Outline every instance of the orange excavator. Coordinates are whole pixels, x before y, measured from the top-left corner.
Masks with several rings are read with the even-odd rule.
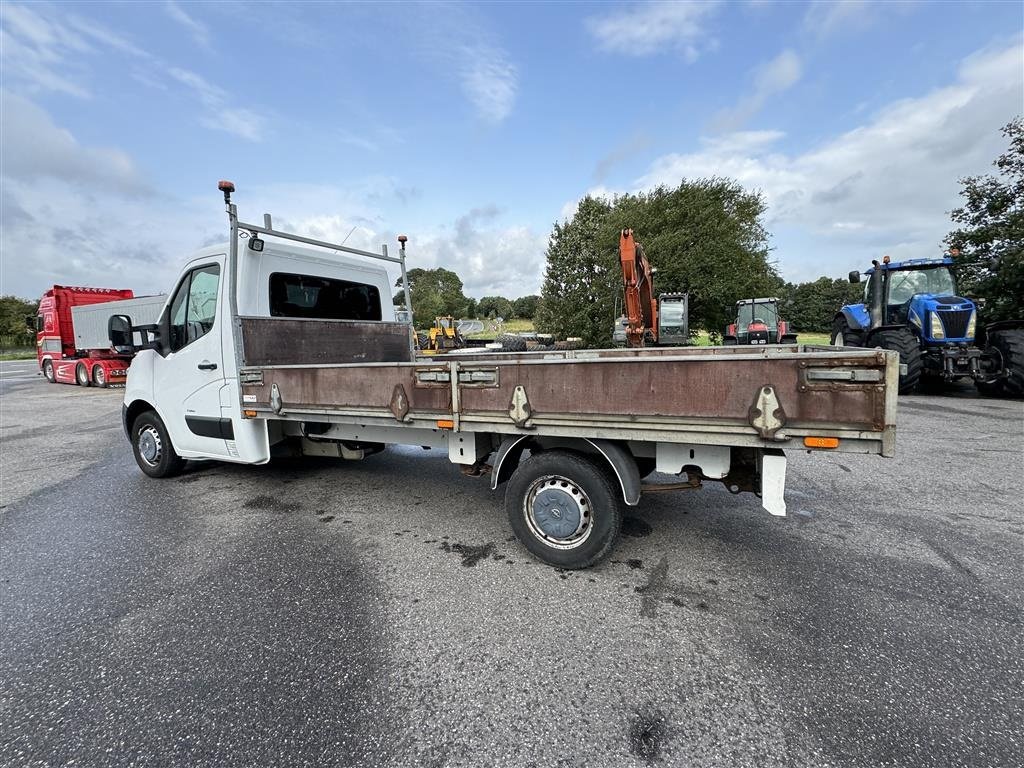
[[[617,322],[614,337],[616,342],[631,347],[684,345],[689,343],[688,322],[688,293],[673,293],[661,294],[655,299],[653,281],[654,270],[648,260],[641,244],[635,241],[632,229],[621,230],[619,248],[624,288],[624,314]]]

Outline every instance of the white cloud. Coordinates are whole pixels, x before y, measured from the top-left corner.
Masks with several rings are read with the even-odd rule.
[[[714,120],[715,128],[722,130],[735,130],[760,111],[771,98],[789,89],[799,81],[802,75],[802,64],[799,56],[792,49],[785,49],[774,58],[757,67],[753,75],[753,87],[735,106],[719,113]]]
[[[717,9],[718,3],[713,0],[705,2],[653,1],[638,3],[603,16],[587,19],[586,27],[604,50],[635,56],[643,56],[667,50],[679,51],[691,62],[697,59],[702,51],[714,45],[714,41],[706,31],[705,24]]]
[[[48,114],[30,101],[0,88],[0,153],[3,157],[2,171],[4,180],[30,180],[45,177],[82,185],[87,188],[100,187],[123,194],[138,193],[146,188],[133,160],[124,152],[110,148],[83,147],[70,132],[55,125]]]
[[[204,47],[209,46],[209,31],[205,24],[197,20],[188,14],[173,0],[167,0],[164,6],[165,11],[168,16],[187,30],[196,43]]]
[[[217,86],[212,84],[196,73],[188,70],[172,67],[167,71],[171,77],[189,88],[206,108],[207,112],[200,120],[200,124],[213,130],[219,130],[258,143],[264,137],[265,119],[260,115],[249,109],[230,106],[227,92]]]
[[[516,67],[509,62],[505,54],[500,50],[485,46],[465,47],[462,57],[464,67],[461,77],[461,86],[467,97],[474,106],[479,117],[486,122],[494,124],[502,122],[511,112],[515,102],[518,86],[518,75]]]
[[[873,3],[868,0],[834,0],[830,2],[810,2],[803,21],[804,30],[821,40],[841,31],[860,30],[870,23]],[[900,5],[899,3],[890,3],[890,7]]]
[[[937,252],[941,239],[951,227],[947,212],[958,204],[960,176],[990,172],[992,160],[1005,148],[999,129],[1020,111],[1024,77],[1024,51],[1019,40],[1007,47],[981,51],[961,62],[955,82],[924,95],[889,103],[863,124],[804,153],[785,153],[774,148],[783,135],[772,131],[735,133],[706,141],[700,152],[667,155],[656,160],[637,184],[638,188],[677,184],[684,178],[723,176],[734,178],[747,188],[762,190],[769,207],[767,219],[772,228],[806,244],[804,254],[779,252],[786,272],[804,277],[855,267],[873,254],[930,255]]]

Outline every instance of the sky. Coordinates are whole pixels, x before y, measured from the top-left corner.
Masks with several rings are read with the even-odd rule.
[[[167,292],[190,251],[228,237],[218,179],[232,179],[242,220],[273,214],[275,226],[373,251],[406,233],[410,267],[445,267],[458,272],[470,297],[531,295],[541,289],[548,236],[586,194],[615,195],[712,175],[730,177],[765,196],[773,262],[788,281],[842,276],[887,253],[895,258],[939,256],[963,176],[986,173],[1006,144],[999,129],[1024,110],[1024,4],[1016,2],[839,2],[427,3],[351,4],[276,2],[4,3],[0,7],[0,291],[34,299],[53,283],[134,289],[137,294]]]

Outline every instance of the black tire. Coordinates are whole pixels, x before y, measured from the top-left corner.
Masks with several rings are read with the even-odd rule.
[[[164,424],[155,411],[146,411],[138,416],[134,421],[131,432],[132,449],[137,463],[142,471],[147,475],[154,478],[163,478],[175,476],[182,471],[185,461],[175,452]]]
[[[586,568],[600,561],[610,552],[620,533],[622,521],[622,496],[610,472],[587,456],[563,450],[552,450],[534,455],[519,465],[507,484],[505,495],[505,507],[512,530],[530,553],[547,564],[566,569]]]
[[[76,381],[79,386],[86,387],[90,386],[91,383],[88,370],[83,363],[79,363],[76,367]]]
[[[106,371],[102,365],[98,365],[93,368],[92,380],[95,387],[102,388],[107,388],[110,386],[106,376]]]
[[[723,346],[733,346],[738,344],[736,337],[732,337],[726,336],[728,337],[724,337],[722,342]]]
[[[858,332],[851,329],[844,318],[840,317],[835,319],[833,325],[830,337],[830,345],[840,347],[858,347],[862,346],[862,335]]]
[[[509,334],[502,334],[496,337],[495,342],[501,344],[503,351],[516,352],[527,351],[526,340],[517,335]]]
[[[56,383],[54,371],[51,359],[47,359],[43,361],[42,372],[47,381],[51,383]]]
[[[1004,329],[990,332],[987,337],[987,345],[999,352],[1005,376],[999,383],[999,390],[994,394],[1005,394],[1012,397],[1024,397],[1024,329]],[[979,383],[978,390],[989,395]]]
[[[874,335],[872,340],[875,346],[898,352],[900,364],[906,366],[906,374],[901,374],[899,378],[899,394],[913,394],[917,389],[921,378],[923,366],[922,355],[918,339],[911,331],[902,328],[890,330],[881,331]]]
[[[416,333],[416,341],[417,349],[422,350],[428,349],[430,344],[429,333],[421,331]]]

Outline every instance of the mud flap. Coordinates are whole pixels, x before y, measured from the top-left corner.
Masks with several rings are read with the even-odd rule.
[[[765,451],[761,457],[761,495],[763,508],[773,516],[786,516],[786,505],[784,497],[785,488],[786,458],[782,451]]]

